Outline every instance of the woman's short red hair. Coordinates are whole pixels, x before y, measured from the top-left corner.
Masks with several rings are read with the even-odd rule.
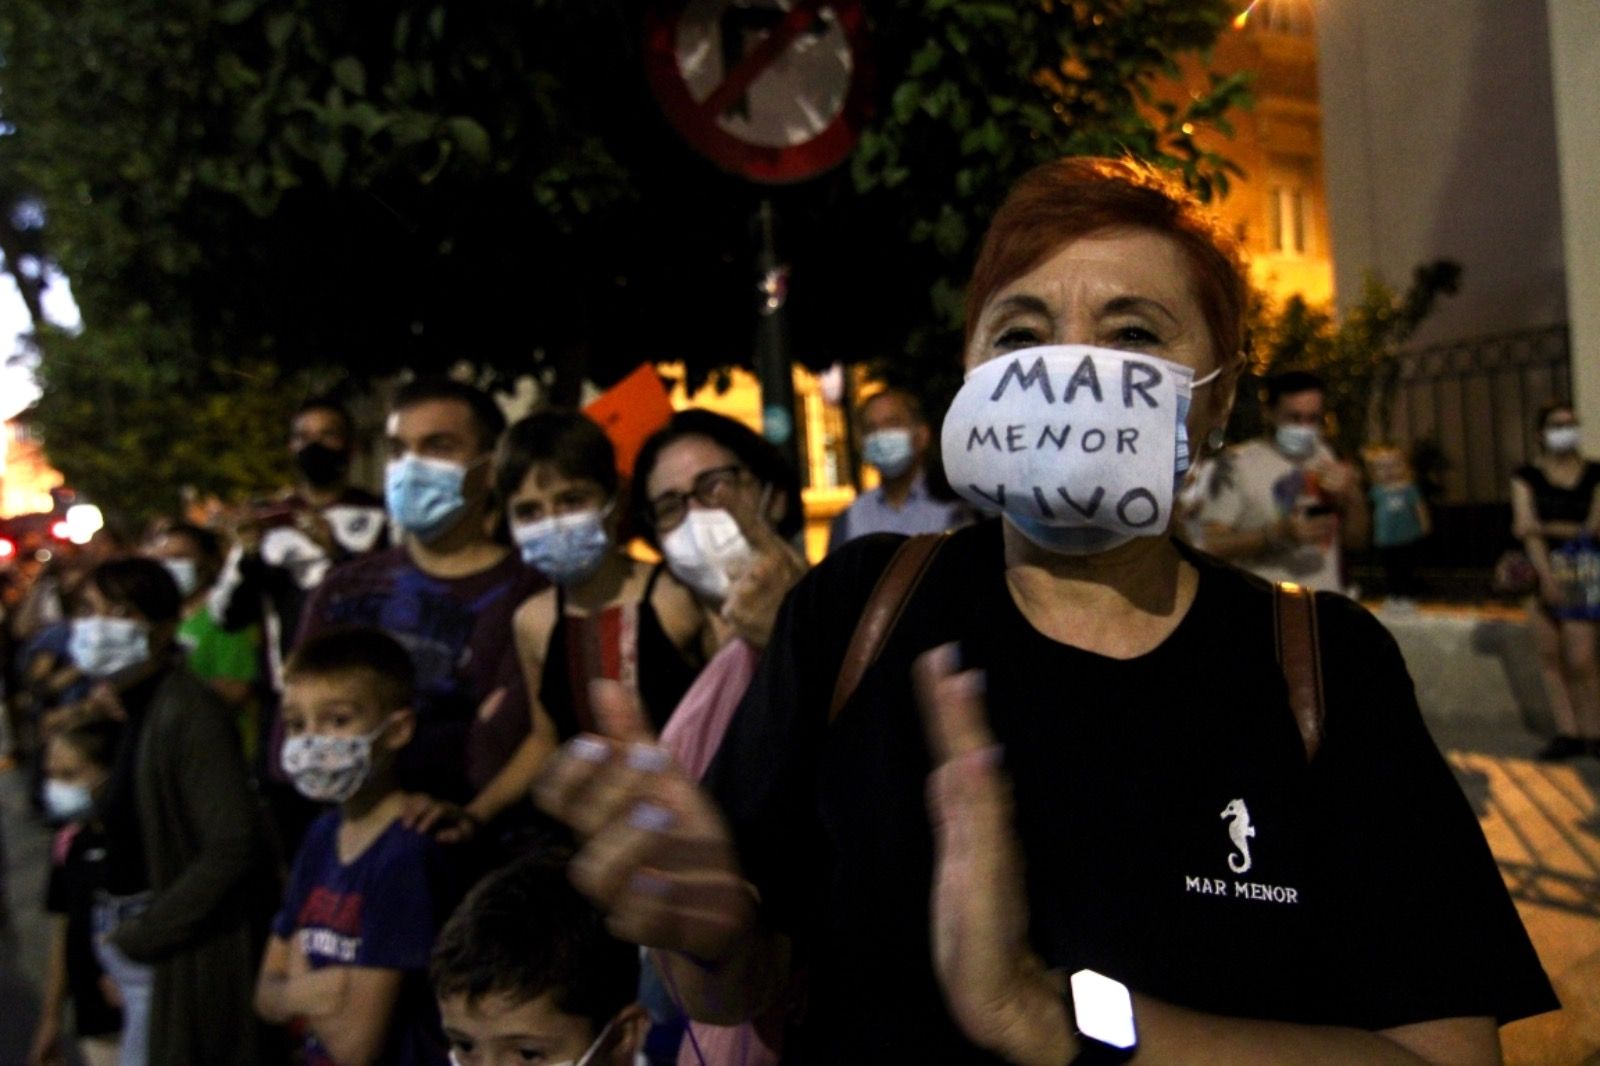
[[[1163,234],[1177,241],[1192,267],[1195,288],[1220,365],[1238,358],[1244,347],[1244,315],[1248,288],[1242,258],[1236,243],[1194,196],[1166,174],[1138,161],[1100,158],[1070,157],[1037,166],[1021,177],[991,221],[967,289],[966,338],[969,343],[984,306],[999,290],[1029,272],[1071,241],[1106,229],[1141,229]]]

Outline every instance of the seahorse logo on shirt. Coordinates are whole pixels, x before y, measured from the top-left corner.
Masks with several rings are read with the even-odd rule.
[[[1228,828],[1230,840],[1238,852],[1228,854],[1228,867],[1236,874],[1243,874],[1251,868],[1252,863],[1248,840],[1256,835],[1255,827],[1251,823],[1247,807],[1243,799],[1235,798],[1221,812],[1220,818],[1232,820]]]

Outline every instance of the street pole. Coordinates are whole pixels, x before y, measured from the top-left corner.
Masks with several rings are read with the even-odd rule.
[[[758,316],[755,343],[755,363],[761,394],[763,436],[783,453],[804,484],[806,480],[799,449],[799,439],[796,428],[792,364],[788,348],[785,308],[788,294],[789,268],[778,259],[775,236],[775,213],[770,199],[763,196],[754,221],[757,236]]]

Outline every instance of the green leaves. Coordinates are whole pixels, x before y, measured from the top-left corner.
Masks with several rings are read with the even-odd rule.
[[[334,62],[332,72],[335,82],[346,92],[354,96],[363,96],[366,91],[366,71],[361,61],[353,56],[344,56]]]
[[[509,373],[550,369],[560,381],[613,378],[646,358],[684,358],[692,376],[749,356],[752,207],[765,194],[779,207],[781,252],[794,265],[793,348],[803,361],[880,359],[918,387],[949,377],[960,338],[964,280],[988,220],[1008,188],[1030,165],[1065,154],[1135,152],[1174,168],[1203,193],[1225,192],[1230,166],[1182,127],[1227,129],[1227,116],[1248,97],[1242,78],[1217,78],[1199,98],[1162,92],[1174,56],[1208,47],[1233,11],[1228,0],[882,0],[871,5],[875,112],[846,167],[800,186],[758,190],[699,159],[670,132],[644,87],[635,6],[622,0],[548,0],[448,7],[439,0],[401,0],[381,6],[298,0],[185,0],[175,13],[170,0],[0,0],[0,117],[17,127],[0,152],[0,187],[20,174],[46,203],[49,242],[91,326],[80,338],[46,337],[46,423],[71,477],[111,494],[115,470],[151,470],[152,485],[181,477],[252,480],[209,427],[243,414],[242,382],[281,394],[293,378],[267,376],[261,365],[349,367],[357,377],[448,366],[465,355]],[[178,425],[209,443],[182,453],[192,469],[179,475],[141,434],[144,417],[171,441]],[[194,396],[192,412],[158,404],[162,396]]]
[[[486,130],[476,121],[470,117],[456,116],[446,121],[445,126],[460,152],[476,163],[483,164],[489,161],[491,150],[490,139]]]

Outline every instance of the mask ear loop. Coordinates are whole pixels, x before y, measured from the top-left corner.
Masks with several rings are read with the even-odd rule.
[[[1191,386],[1191,390],[1199,388],[1212,382],[1220,376],[1223,368],[1219,365],[1212,372],[1197,380],[1192,381]]]

